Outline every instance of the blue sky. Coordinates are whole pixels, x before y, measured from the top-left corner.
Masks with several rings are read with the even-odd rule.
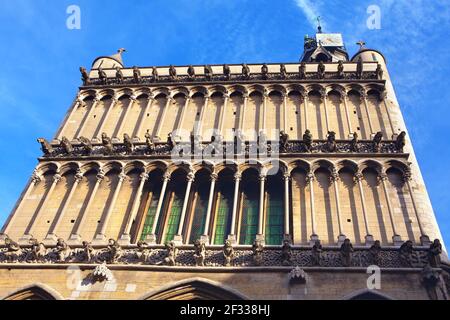
[[[315,33],[315,16],[321,16],[324,32],[342,32],[350,56],[357,51],[356,41],[362,39],[372,48],[379,50],[385,55],[393,82],[440,227],[448,246],[450,242],[450,220],[448,216],[450,181],[450,171],[444,159],[450,159],[450,144],[448,140],[450,91],[447,86],[450,72],[448,31],[450,27],[450,1],[376,0],[364,1],[250,0],[122,1],[112,0],[84,1],[0,0],[0,32],[1,42],[0,59],[2,67],[0,74],[0,148],[3,152],[0,158],[0,225],[5,221],[26,183],[41,153],[36,137],[51,139],[76,94],[80,81],[79,66],[89,67],[96,56],[113,54],[120,47],[125,47],[124,61],[127,66],[139,65],[200,64],[256,62],[296,62],[302,53],[304,35]],[[70,30],[66,27],[67,7],[74,4],[81,8],[81,30]],[[378,5],[381,13],[381,29],[370,30],[366,25],[368,5]]]

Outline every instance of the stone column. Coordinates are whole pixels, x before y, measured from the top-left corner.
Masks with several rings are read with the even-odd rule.
[[[100,137],[103,132],[103,130],[105,125],[108,121],[109,116],[114,106],[118,101],[118,99],[116,95],[115,94],[112,98],[110,105],[107,109],[105,115],[99,124],[96,135],[93,140],[98,141],[100,141]]]
[[[243,97],[244,101],[243,102],[243,106],[241,114],[240,125],[240,129],[244,135],[243,129],[244,130],[246,114],[246,112],[248,101],[249,95],[246,93],[244,93]]]
[[[395,221],[394,219],[392,205],[389,197],[389,193],[386,182],[387,178],[387,174],[383,172],[383,173],[380,174],[380,180],[381,180],[385,196],[388,208],[388,211],[392,229],[393,231],[393,244],[396,246],[401,245],[402,243],[401,237],[397,232],[395,225]]]
[[[79,128],[77,133],[75,134],[74,139],[80,137],[80,136],[84,136],[85,132],[84,133],[87,123],[88,123],[95,108],[99,100],[98,97],[95,97],[92,104],[90,108],[87,112],[80,127]]]
[[[41,201],[43,201],[42,204],[39,209],[32,218],[32,219],[24,234],[19,241],[22,243],[26,243],[28,244],[29,239],[31,239],[34,228],[36,221],[41,217],[39,216],[43,213],[46,208],[47,201],[50,199],[53,192],[57,184],[62,178],[62,177],[59,173],[55,173],[53,177],[53,181],[48,191],[45,195],[45,198]]]
[[[146,241],[147,239],[149,243],[154,244],[156,243],[156,230],[159,218],[161,213],[161,209],[163,204],[168,182],[170,181],[170,173],[166,172],[163,177],[163,183],[158,201],[158,202],[153,223],[151,230],[151,234],[146,236]]]
[[[387,101],[387,93],[386,91],[382,91],[384,92],[380,93],[380,97],[385,107],[387,116],[388,116],[388,119],[392,134],[392,139],[394,139],[394,136],[396,133],[391,117],[390,112]]]
[[[370,116],[367,99],[367,93],[364,91],[363,91],[360,92],[362,102],[363,101],[365,108],[365,109],[367,116],[369,128],[369,134],[367,138],[370,139],[372,138],[372,134],[374,133],[373,128],[372,122],[371,121]]]
[[[313,172],[309,172],[307,178],[308,184],[309,182],[310,192],[310,203],[311,217],[311,221],[312,233],[310,237],[310,243],[313,245],[316,240],[319,240],[319,238],[316,231],[316,219],[315,214],[314,195],[314,191],[313,182],[315,178]]]
[[[119,174],[118,178],[118,182],[115,189],[113,194],[112,199],[109,205],[105,216],[104,221],[101,222],[100,229],[99,233],[96,234],[93,242],[97,244],[104,244],[106,241],[106,234],[105,234],[108,223],[115,206],[116,201],[120,192],[123,182],[127,176],[123,171]]]
[[[156,129],[155,139],[159,141],[161,141],[162,140],[160,136],[163,124],[164,124],[167,111],[168,108],[170,103],[173,102],[173,98],[169,96],[168,95],[167,100],[162,113],[161,119],[157,125],[157,131]]]
[[[355,173],[355,179],[357,182],[359,190],[362,210],[365,228],[366,232],[365,241],[366,246],[370,246],[374,243],[374,239],[372,233],[370,232],[369,221],[368,219],[364,193],[362,184],[363,176],[362,172],[359,171]]]
[[[208,201],[206,216],[205,224],[203,234],[201,238],[205,243],[209,243],[209,228],[211,216],[213,199],[214,198],[215,184],[218,178],[218,177],[217,173],[211,173],[211,177],[210,175],[211,180],[210,191]]]
[[[324,104],[325,116],[326,131],[325,136],[325,138],[330,130],[329,123],[328,109],[327,102],[327,93],[324,89],[320,91],[321,97],[322,100]]]
[[[138,124],[136,131],[136,134],[134,138],[136,138],[139,140],[143,133],[143,125],[147,116],[146,115],[148,114],[149,110],[150,109],[154,99],[153,98],[152,96],[149,96],[144,110],[143,116]]]
[[[59,215],[55,217],[55,221],[52,224],[45,239],[44,240],[52,242],[56,242],[57,240],[56,231],[61,221],[70,205],[71,200],[76,190],[79,183],[83,178],[83,174],[80,169],[78,169],[76,175],[75,173],[75,178],[68,195]]]
[[[131,238],[130,232],[131,232],[132,225],[136,217],[139,207],[143,189],[145,183],[149,177],[149,176],[145,171],[140,174],[139,180],[140,178],[140,182],[134,198],[130,214],[127,220],[127,222],[124,231],[119,240],[120,244],[130,244]]]
[[[99,187],[105,176],[105,174],[101,168],[100,168],[97,175],[96,174],[96,179],[97,179],[93,189],[89,197],[88,201],[84,210],[80,212],[78,224],[72,233],[69,238],[69,242],[74,243],[72,244],[77,244],[81,243],[81,237],[80,233],[90,209],[95,199],[95,197]]]
[[[61,140],[62,136],[64,136],[64,131],[66,130],[67,126],[70,122],[71,119],[76,111],[84,102],[78,97],[75,101],[71,110],[66,120],[56,136],[55,135],[55,140],[57,139]]]
[[[29,183],[24,195],[23,196],[18,204],[18,205],[14,211],[10,216],[10,220],[6,223],[4,228],[1,233],[2,234],[8,234],[10,230],[10,228],[13,224],[18,214],[22,208],[25,202],[30,195],[34,189],[34,188],[41,180],[41,179],[38,174],[36,169],[35,169],[32,175]]]
[[[304,101],[304,109],[305,125],[305,130],[308,129],[309,129],[308,126],[308,112],[307,114],[308,108],[308,97],[306,93],[305,94],[303,97]]]
[[[208,108],[208,103],[209,97],[207,96],[205,96],[205,101],[203,104],[202,109],[200,112],[200,118],[198,121],[197,129],[195,134],[202,137],[203,139],[202,133],[203,127],[203,123],[205,116],[206,109]]]
[[[190,191],[192,186],[192,184],[195,178],[195,175],[192,171],[187,174],[187,184],[185,196],[184,198],[182,210],[177,233],[174,237],[174,241],[179,244],[183,244],[183,234],[184,222],[186,214],[189,199],[190,195]]]
[[[283,176],[284,182],[284,238],[290,241],[291,237],[290,232],[289,217],[290,213],[289,192],[289,184],[290,176],[289,172],[284,172]]]
[[[350,118],[348,109],[347,94],[346,92],[341,92],[341,100],[344,104],[345,111],[347,124],[348,128],[348,132],[349,132],[348,136],[349,138],[353,138],[353,131]]]
[[[267,100],[268,94],[265,88],[263,95],[263,106],[262,121],[260,121],[261,126],[257,132],[258,132],[261,130],[263,130],[265,133],[266,131],[266,126],[267,108]]]
[[[260,183],[260,193],[259,206],[258,225],[258,229],[256,237],[257,242],[258,241],[265,242],[264,233],[264,224],[263,226],[264,218],[264,214],[265,210],[264,209],[265,191],[265,187],[266,175],[261,173],[259,177]]]
[[[133,96],[130,96],[130,100],[127,106],[126,107],[124,115],[121,122],[120,121],[119,127],[117,131],[117,135],[120,137],[113,137],[119,139],[121,138],[120,136],[124,126],[127,121],[128,114],[136,100],[136,96],[135,95],[131,95]]]
[[[237,171],[234,176],[235,186],[234,191],[233,206],[232,211],[231,228],[230,233],[228,236],[228,240],[230,240],[233,244],[237,242],[237,236],[235,232],[236,224],[237,211],[237,207],[239,196],[239,186],[241,178],[241,174]]]
[[[338,245],[342,244],[346,238],[345,233],[344,235],[342,220],[340,206],[339,190],[338,185],[339,178],[339,174],[335,168],[332,172],[331,177],[332,182],[334,186],[336,211],[338,222],[339,235],[338,236]]]
[[[219,134],[222,136],[220,137],[225,137],[225,133],[223,131],[224,124],[226,115],[226,111],[229,98],[228,94],[226,94],[224,95],[224,99],[223,106],[221,112],[219,126]]]
[[[429,236],[425,233],[419,214],[413,190],[411,186],[411,173],[412,172],[408,171],[404,173],[404,180],[407,186],[409,194],[410,194],[411,200],[418,225],[420,233],[420,240],[421,244],[425,246],[429,246],[431,243]]]
[[[283,129],[287,134],[288,130],[287,117],[288,112],[287,101],[288,96],[286,93],[282,93],[283,103]]]

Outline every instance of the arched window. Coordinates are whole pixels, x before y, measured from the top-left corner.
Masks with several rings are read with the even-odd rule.
[[[143,240],[147,237],[146,236],[151,234],[156,212],[162,186],[162,178],[163,172],[160,170],[155,170],[150,173],[149,178],[145,186],[145,191],[143,191],[147,194],[147,198],[144,201],[145,204],[142,210],[143,210],[144,216],[143,214],[144,221],[142,229],[140,233],[140,239]],[[159,234],[160,228],[160,219],[157,223],[155,234]]]
[[[208,202],[210,187],[210,172],[204,169],[198,171],[195,178],[195,182],[193,186],[194,192],[193,206],[189,240],[189,243],[193,243],[202,236],[205,227],[205,223],[206,219]]]
[[[280,171],[275,175],[268,175],[267,181],[266,200],[265,233],[265,242],[269,245],[278,245],[282,243],[284,231],[284,203],[283,199],[284,193],[284,187],[282,177]]]
[[[217,206],[215,212],[215,223],[213,243],[216,244],[224,244],[225,241],[231,229],[231,220],[233,201],[233,194],[234,186],[233,177],[233,173],[230,169],[225,169],[219,173],[219,177],[217,189]]]
[[[167,201],[166,206],[167,207],[166,214],[165,236],[164,237],[163,243],[173,240],[174,237],[178,230],[179,224],[180,222],[183,203],[186,190],[186,173],[182,169],[178,169],[172,174],[171,179],[165,201]]]
[[[241,186],[242,186],[241,199],[241,214],[240,225],[239,244],[252,244],[256,236],[258,223],[259,203],[259,183],[257,170],[253,169],[248,169],[243,172]]]

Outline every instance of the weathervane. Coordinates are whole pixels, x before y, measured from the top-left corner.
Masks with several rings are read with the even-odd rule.
[[[355,43],[360,46],[360,50],[364,49],[365,48],[365,44],[366,44],[363,40],[359,40],[359,41]]]

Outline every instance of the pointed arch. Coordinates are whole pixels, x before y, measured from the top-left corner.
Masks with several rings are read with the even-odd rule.
[[[179,281],[163,286],[140,297],[140,300],[248,300],[248,298],[236,290],[220,283],[207,279],[197,277]]]
[[[343,297],[342,300],[394,300],[393,298],[379,291],[375,290],[364,289],[360,289],[360,290],[355,291]]]
[[[65,298],[61,294],[52,288],[47,285],[39,283],[29,285],[25,286],[14,291],[1,298],[0,300],[62,300]]]

